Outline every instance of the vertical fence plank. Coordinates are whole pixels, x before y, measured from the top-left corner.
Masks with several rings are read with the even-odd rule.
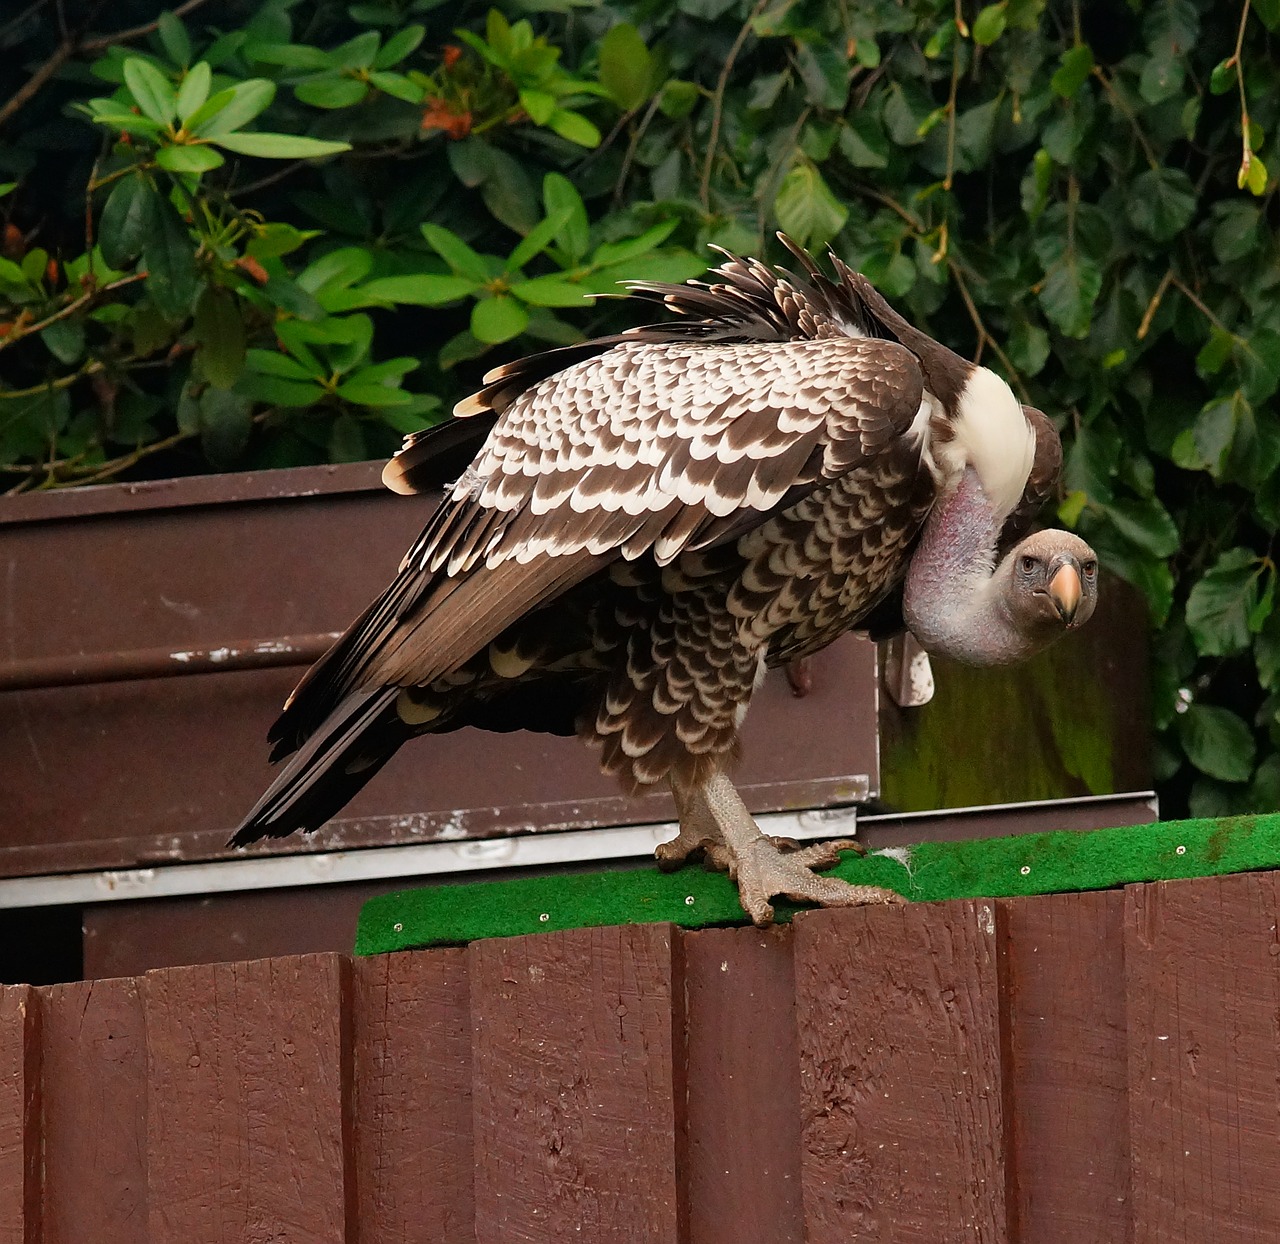
[[[1123,934],[1124,898],[1120,891],[1064,894],[1003,901],[1006,963],[1005,992],[1010,1058],[1006,1073],[1012,1105],[1012,1161],[1020,1238],[1037,1244],[1074,1244],[1086,1240],[1122,1244],[1131,1238],[1128,1114],[1128,1079]]]
[[[0,1244],[39,1244],[41,1233],[40,1142],[39,1129],[39,1028],[36,992],[29,985],[0,986]]]
[[[790,927],[767,930],[709,929],[684,936],[687,1010],[688,1136],[688,1188],[691,1244],[802,1244],[803,1236],[800,1177],[800,1091]]]
[[[1262,1244],[1280,1239],[1280,913],[1280,875],[1268,872],[1130,887],[1126,890],[1126,944],[1135,1227],[1136,1244]]]
[[[361,1241],[371,1244],[466,1244],[474,1239],[473,1159],[471,1087],[471,1032],[465,950],[396,953],[354,961],[353,1028],[355,1051],[355,1168]]]
[[[802,1179],[807,1244],[846,1244],[850,1241],[891,1241],[896,1244],[1001,1244],[1015,1236],[1006,1223],[1005,1146],[995,904],[977,901],[804,913],[795,922],[795,963],[803,1119]]]
[[[346,1163],[349,1142],[347,964],[339,955],[319,955],[159,970],[143,979],[149,1069],[148,1164],[151,1244],[243,1244],[247,1241],[341,1243],[352,1226]]]
[[[475,943],[469,948],[474,1091],[476,1230],[477,1244],[560,1244],[569,1239],[605,1244],[676,1244],[684,1230],[676,1176],[683,1123],[683,983],[676,931],[667,924],[586,929]]]
[[[42,1089],[44,1128],[44,1244],[136,1244],[147,1239],[146,1168],[146,1054],[142,999],[136,978],[70,983],[42,990]]]

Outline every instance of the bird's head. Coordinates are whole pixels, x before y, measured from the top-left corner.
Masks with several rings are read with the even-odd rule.
[[[1043,646],[1067,631],[1078,629],[1092,616],[1097,602],[1098,563],[1096,555],[1087,543],[1074,534],[1062,530],[1050,529],[1034,533],[1017,544],[1005,560],[1006,604],[1017,629]]]

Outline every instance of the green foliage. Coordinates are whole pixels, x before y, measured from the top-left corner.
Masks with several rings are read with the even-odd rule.
[[[1155,627],[1154,707],[1167,809],[1244,810],[1280,796],[1280,613],[1275,608],[1275,537],[1280,525],[1280,270],[1271,169],[1279,168],[1280,70],[1269,38],[1280,26],[1278,1],[1134,0],[1109,6],[1026,0],[956,4],[951,0],[780,0],[498,0],[496,8],[415,0],[312,6],[289,0],[229,0],[180,18],[128,0],[111,12],[127,41],[74,30],[81,52],[37,90],[0,107],[0,471],[18,489],[156,472],[338,460],[389,453],[401,434],[437,418],[497,360],[634,322],[634,311],[601,296],[622,279],[682,279],[702,271],[708,242],[759,254],[779,225],[815,247],[828,243],[938,337],[992,365],[1062,426],[1068,459],[1059,515],[1146,598]],[[59,51],[59,31],[37,15],[5,26],[7,64],[35,67]]]

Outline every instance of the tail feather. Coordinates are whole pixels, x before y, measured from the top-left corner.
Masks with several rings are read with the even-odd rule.
[[[339,811],[391,757],[412,732],[396,714],[395,701],[400,689],[394,686],[359,692],[347,697],[298,750],[242,822],[227,845],[243,846],[266,837],[284,837],[298,830],[313,831]]]

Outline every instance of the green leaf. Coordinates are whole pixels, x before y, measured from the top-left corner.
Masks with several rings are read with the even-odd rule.
[[[1198,651],[1202,656],[1226,656],[1245,650],[1250,644],[1251,634],[1248,624],[1249,615],[1259,601],[1260,560],[1247,548],[1238,547],[1227,550],[1193,587],[1187,600],[1186,619]]]
[[[775,198],[774,211],[779,227],[803,246],[820,249],[843,228],[849,212],[836,198],[816,167],[808,162],[796,164],[786,176]]]
[[[255,348],[247,351],[246,360],[248,367],[257,374],[298,381],[310,381],[313,377],[313,373],[295,359],[286,354],[276,351]]]
[[[585,117],[574,111],[559,108],[552,114],[547,123],[550,128],[561,137],[574,144],[591,149],[599,146],[602,137],[597,127]]]
[[[327,390],[313,382],[302,382],[254,372],[246,372],[236,386],[236,392],[248,397],[277,406],[292,408],[310,407],[323,400]]]
[[[517,245],[508,258],[504,267],[505,272],[517,272],[550,245],[568,221],[572,209],[564,208],[558,213],[546,217]]]
[[[413,399],[412,395],[394,384],[374,383],[366,383],[353,376],[352,379],[338,386],[336,390],[338,396],[352,403],[376,408],[391,407],[409,404]]]
[[[1253,0],[1252,8],[1269,32],[1275,32],[1280,29],[1280,0]]]
[[[1180,740],[1189,758],[1196,768],[1212,777],[1229,782],[1247,782],[1253,771],[1256,743],[1252,732],[1244,721],[1234,713],[1221,707],[1195,703],[1177,718]]]
[[[1172,556],[1180,548],[1180,536],[1175,523],[1162,503],[1155,497],[1142,498],[1117,498],[1104,508],[1116,530],[1137,547],[1155,557],[1161,558]]]
[[[512,285],[510,291],[514,296],[531,305],[547,307],[568,307],[590,305],[594,302],[594,296],[579,285],[555,276],[542,276],[530,280],[517,282]]]
[[[211,71],[209,65],[202,61],[191,68],[184,76],[175,100],[175,108],[177,116],[184,125],[189,117],[208,100],[211,82]]]
[[[855,168],[884,168],[888,167],[890,150],[888,140],[875,118],[867,112],[856,112],[840,128],[838,139],[839,150]]]
[[[227,291],[211,286],[205,286],[196,302],[193,325],[193,334],[199,346],[198,358],[203,375],[217,388],[228,389],[235,384],[244,368],[246,356],[246,337],[244,321],[236,298]]]
[[[261,232],[257,233],[247,244],[245,248],[246,254],[261,259],[281,256],[291,253],[319,234],[320,230],[301,230],[290,224],[279,222],[272,222],[261,227]]]
[[[1236,84],[1236,73],[1233,59],[1224,59],[1215,66],[1210,77],[1210,90],[1213,95],[1222,95],[1233,89]]]
[[[300,44],[276,43],[253,43],[244,48],[245,59],[259,63],[278,65],[287,69],[307,71],[333,69],[337,68],[337,63],[332,55],[317,47]]]
[[[1047,274],[1040,291],[1039,300],[1046,314],[1066,337],[1083,338],[1088,334],[1093,314],[1093,308],[1101,289],[1102,273],[1097,265],[1078,256],[1068,258],[1051,269]]]
[[[531,120],[538,125],[546,125],[558,107],[557,97],[549,92],[523,88],[519,93],[520,102]]]
[[[1196,208],[1196,188],[1182,169],[1163,167],[1145,171],[1134,179],[1124,199],[1130,221],[1135,227],[1157,242],[1169,242],[1190,223]]]
[[[157,20],[157,30],[166,53],[173,62],[179,65],[188,65],[192,54],[192,47],[184,23],[172,11],[164,11]]]
[[[334,155],[350,150],[352,145],[347,142],[317,139],[305,136],[255,132],[224,134],[210,140],[219,146],[238,154],[268,158],[291,159],[308,159]]]
[[[381,36],[378,31],[363,31],[330,52],[334,60],[342,67],[348,69],[368,69],[372,67],[381,44]]]
[[[468,278],[454,275],[413,274],[375,278],[361,286],[359,292],[363,300],[360,305],[374,305],[386,303],[426,306],[441,306],[458,300],[481,289],[481,283]]]
[[[615,103],[625,112],[633,111],[645,103],[651,95],[651,82],[653,71],[652,58],[643,40],[633,25],[623,22],[612,27],[601,42],[599,66],[599,79]]]
[[[1246,409],[1248,404],[1240,390],[1226,397],[1216,399],[1206,404],[1197,415],[1192,428],[1182,431],[1173,442],[1172,459],[1179,466],[1189,470],[1206,470],[1216,479],[1226,475],[1238,431],[1250,414]]]
[[[1007,24],[1007,3],[1003,2],[986,6],[980,11],[972,28],[973,41],[981,46],[988,46],[995,43],[1005,31]]]
[[[168,145],[161,147],[156,154],[156,163],[167,171],[177,173],[198,175],[224,164],[224,157],[207,145],[199,144]]]
[[[605,243],[596,248],[592,255],[591,261],[593,266],[600,266],[623,263],[651,253],[667,239],[675,229],[679,222],[673,219],[652,227],[639,236],[614,243]]]
[[[157,195],[153,195],[146,236],[143,241],[142,258],[148,274],[147,287],[159,308],[170,318],[180,318],[189,312],[198,288],[198,281],[194,258],[196,247],[186,226],[169,203]]]
[[[201,395],[198,405],[198,420],[201,436],[202,450],[213,465],[224,468],[233,464],[245,450],[252,432],[252,420],[250,406],[244,395],[210,387]]]
[[[484,282],[494,275],[494,266],[489,257],[480,255],[452,231],[428,221],[421,226],[422,235],[428,243],[448,264],[455,273],[478,282]]]
[[[1256,197],[1260,197],[1266,192],[1269,176],[1265,164],[1256,152],[1250,152],[1247,158],[1242,162],[1237,180],[1240,189],[1246,188]]]
[[[356,462],[366,460],[368,453],[363,428],[359,420],[350,414],[342,414],[335,420],[330,431],[328,446],[328,456],[332,462]]]
[[[416,24],[407,26],[400,30],[387,41],[378,52],[373,61],[373,67],[378,70],[388,69],[400,63],[420,45],[425,35],[425,27]]]
[[[368,85],[363,79],[334,74],[328,74],[299,82],[294,88],[294,94],[302,102],[325,109],[338,109],[353,106],[361,102],[368,93]]]
[[[264,79],[248,79],[214,95],[185,120],[184,125],[191,133],[204,138],[211,138],[228,134],[239,129],[262,113],[274,100],[276,87],[272,82]]]
[[[1063,98],[1073,98],[1092,72],[1095,62],[1091,48],[1087,45],[1078,45],[1063,52],[1060,58],[1059,67],[1052,76],[1050,84],[1053,91]]]
[[[85,327],[83,322],[68,320],[53,322],[40,333],[41,339],[50,352],[59,362],[69,365],[74,363],[83,356],[85,345]]]
[[[373,255],[366,247],[353,246],[337,248],[327,252],[310,263],[297,278],[298,286],[312,294],[336,288],[346,288],[365,277],[373,267]]]
[[[543,200],[547,217],[564,217],[565,222],[555,235],[558,243],[568,254],[571,262],[578,262],[586,255],[589,244],[589,224],[584,203],[576,188],[560,173],[548,173],[543,180]]]
[[[473,308],[471,319],[471,331],[477,340],[491,344],[497,344],[510,340],[523,332],[528,323],[528,313],[516,299],[505,296],[498,296],[478,301]]]
[[[371,85],[386,94],[411,104],[420,104],[424,97],[424,88],[416,84],[407,77],[400,74],[384,71],[375,71],[370,74],[369,79]]]
[[[679,120],[689,116],[701,95],[696,83],[678,79],[671,79],[664,84],[661,90],[658,108],[666,118],[673,120]]]
[[[114,268],[123,269],[141,253],[145,241],[152,227],[153,214],[158,198],[154,185],[141,173],[133,173],[122,178],[112,189],[104,206],[98,230],[98,240],[104,259]]]
[[[136,103],[146,117],[163,126],[171,122],[176,117],[176,97],[172,86],[160,71],[149,61],[136,57],[130,57],[124,63],[123,71],[124,81]]]

